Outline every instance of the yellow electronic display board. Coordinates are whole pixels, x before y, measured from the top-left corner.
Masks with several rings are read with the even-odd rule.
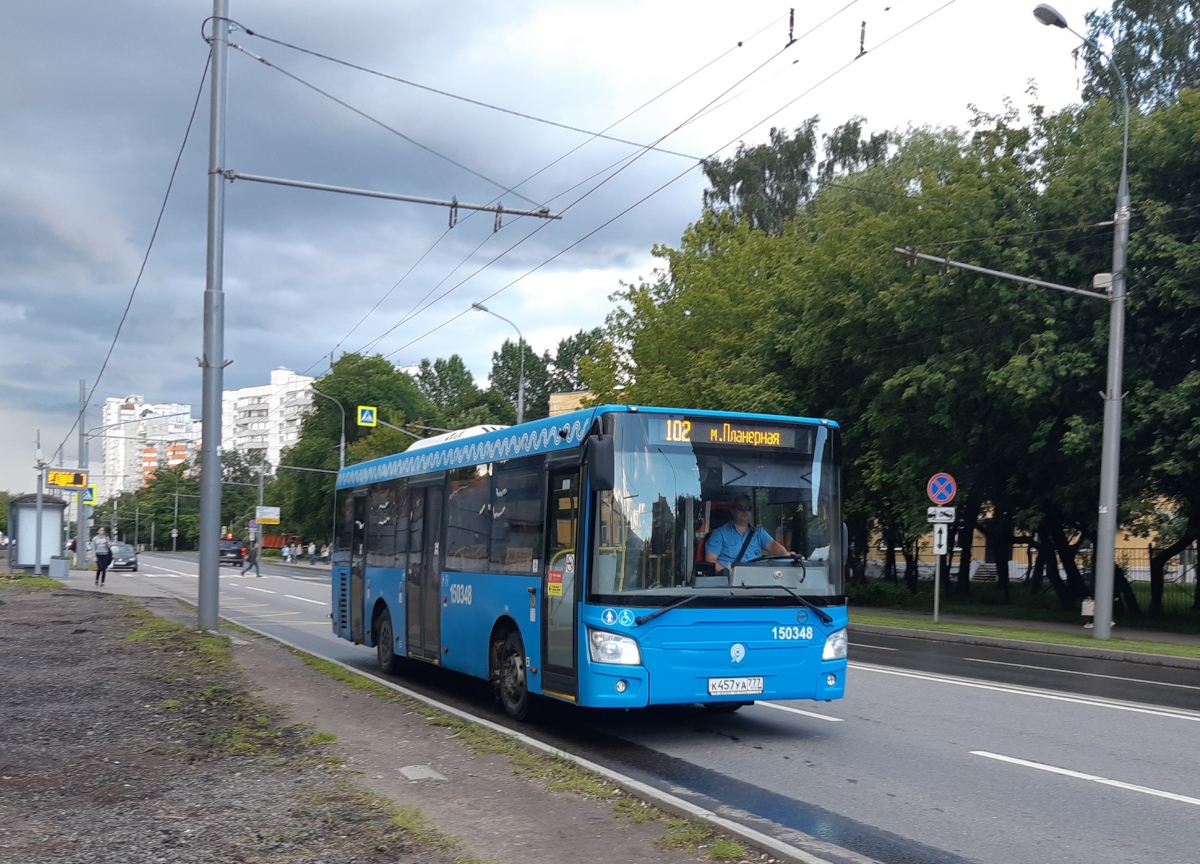
[[[57,469],[52,469],[47,472],[47,482],[49,486],[60,488],[82,490],[88,488],[88,477],[87,472],[74,471]]]

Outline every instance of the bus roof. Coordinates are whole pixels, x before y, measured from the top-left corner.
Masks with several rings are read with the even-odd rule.
[[[522,457],[568,450],[580,446],[590,431],[596,418],[607,413],[663,413],[810,423],[838,429],[838,424],[832,420],[751,413],[620,405],[605,405],[575,411],[514,426],[474,427],[414,442],[406,451],[349,466],[337,473],[337,489],[350,488],[397,478]]]

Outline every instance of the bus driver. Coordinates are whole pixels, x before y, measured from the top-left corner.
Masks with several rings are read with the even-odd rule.
[[[783,545],[772,539],[766,530],[751,523],[753,509],[751,498],[745,494],[738,494],[733,501],[733,520],[712,531],[705,543],[705,560],[716,565],[717,573],[725,572],[735,563],[752,561],[762,557],[764,550],[770,555],[792,555]]]

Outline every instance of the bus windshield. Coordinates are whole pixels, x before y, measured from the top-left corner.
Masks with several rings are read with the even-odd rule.
[[[795,594],[820,605],[841,603],[844,595],[837,429],[823,424],[788,420],[719,418],[660,413],[615,414],[616,481],[614,490],[599,492],[594,527],[593,564],[588,592],[590,602],[614,605],[663,605],[691,595],[702,605],[736,605],[749,599],[773,598],[774,602],[796,603]]]

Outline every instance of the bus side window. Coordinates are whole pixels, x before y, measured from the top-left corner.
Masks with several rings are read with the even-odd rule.
[[[446,569],[455,571],[486,572],[491,522],[490,500],[492,495],[490,465],[484,465],[459,469],[451,473],[449,484],[446,536]]]
[[[543,535],[543,484],[541,466],[537,460],[513,460],[495,466],[492,487],[491,572],[527,575],[539,573],[539,558]]]

